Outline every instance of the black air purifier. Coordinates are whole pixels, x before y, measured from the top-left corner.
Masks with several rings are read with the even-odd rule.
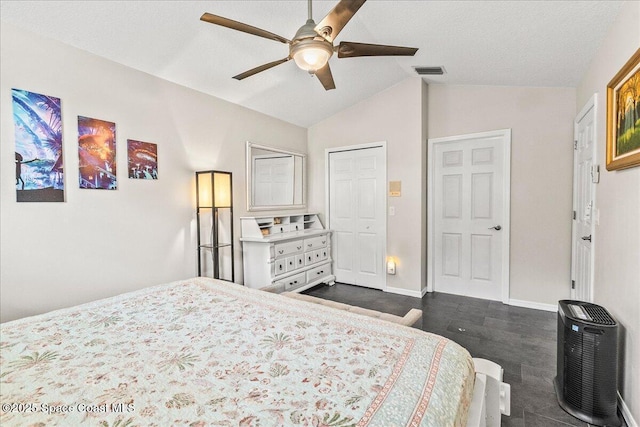
[[[571,300],[559,300],[557,334],[557,374],[554,384],[559,405],[568,413],[577,418],[590,424],[605,426],[621,426],[617,411],[618,341],[618,324],[603,307],[590,303]]]

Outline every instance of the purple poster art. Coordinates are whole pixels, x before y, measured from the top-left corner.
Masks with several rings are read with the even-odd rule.
[[[128,157],[128,177],[134,179],[158,179],[157,146],[156,144],[127,139]]]
[[[18,202],[64,202],[64,188],[63,169],[61,104],[58,98],[17,89],[12,89],[12,98],[15,140],[16,189]]]
[[[116,167],[116,123],[86,117],[78,116],[79,180],[79,188],[117,190]]]

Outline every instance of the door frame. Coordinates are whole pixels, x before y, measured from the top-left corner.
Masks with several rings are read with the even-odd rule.
[[[432,292],[437,289],[434,274],[435,252],[434,252],[436,232],[435,228],[434,201],[434,176],[435,166],[434,145],[459,142],[471,139],[498,137],[503,139],[504,147],[502,161],[504,180],[502,188],[504,201],[502,213],[503,217],[501,239],[503,247],[502,254],[502,276],[501,297],[503,303],[508,304],[510,296],[510,202],[511,148],[512,132],[510,128],[484,132],[437,138],[430,138],[426,141],[428,146],[427,163],[427,240],[427,291]]]
[[[387,176],[387,141],[380,141],[376,142],[366,143],[345,146],[326,148],[325,151],[325,208],[326,228],[331,230],[330,203],[330,154],[337,152],[361,150],[383,147],[384,177],[385,188],[381,193],[384,198],[384,210],[383,214],[385,219],[384,224],[383,237],[384,253],[383,262],[386,263],[387,256],[387,240],[388,226],[387,221],[388,201],[386,196]],[[387,283],[386,264],[381,266],[383,272],[384,280],[382,291],[387,291]],[[332,253],[332,263],[336,262],[335,258]]]
[[[572,197],[572,211],[574,215],[577,211],[577,196],[576,192],[578,176],[577,175],[577,166],[578,160],[577,151],[578,123],[593,109],[594,118],[593,123],[593,134],[594,138],[593,145],[593,166],[598,166],[597,131],[597,93],[594,93],[574,119],[574,139]],[[595,251],[597,240],[595,233],[596,229],[595,225],[599,220],[599,211],[597,208],[597,184],[592,180],[591,184],[593,197],[592,216],[590,234],[592,238],[590,246],[590,279],[587,292],[589,297],[588,302],[592,302],[594,298]],[[576,290],[573,285],[576,277],[576,261],[577,251],[576,244],[577,234],[576,219],[572,218],[571,273],[570,281],[571,279],[570,295],[572,299],[576,299]]]

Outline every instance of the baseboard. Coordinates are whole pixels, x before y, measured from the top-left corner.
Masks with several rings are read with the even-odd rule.
[[[553,312],[557,312],[557,305],[520,300],[513,299],[509,299],[508,304],[511,305],[521,307],[534,309],[548,311]]]
[[[426,293],[426,288],[425,288],[420,291],[406,290],[408,289],[389,287],[387,286],[385,290],[385,292],[386,292],[408,296],[418,298],[422,298]]]
[[[630,411],[630,410],[622,398],[619,392],[618,393],[618,405],[624,419],[628,427],[638,427],[637,423],[634,419]]]

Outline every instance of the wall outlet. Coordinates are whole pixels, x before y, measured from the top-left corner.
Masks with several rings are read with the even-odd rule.
[[[391,275],[395,275],[396,273],[396,267],[395,263],[396,262],[390,261],[388,262],[387,263],[387,274]]]

